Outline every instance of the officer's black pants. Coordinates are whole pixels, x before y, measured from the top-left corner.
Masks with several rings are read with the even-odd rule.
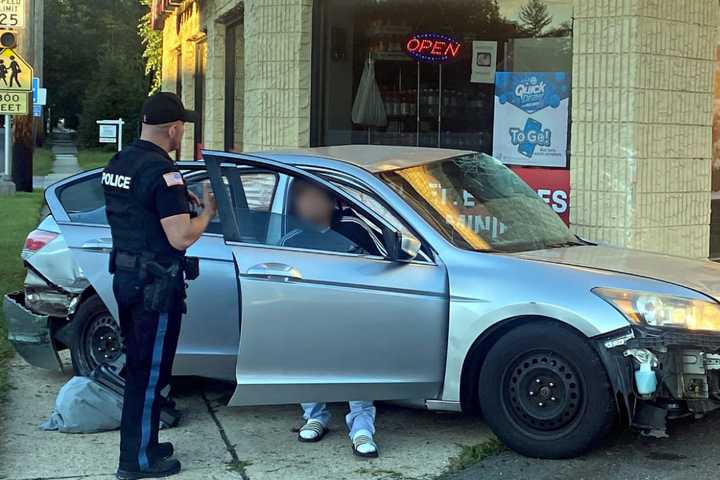
[[[169,313],[152,312],[145,310],[143,300],[143,285],[135,272],[118,271],[115,275],[113,285],[115,296],[118,303],[120,324],[126,347],[127,370],[121,426],[120,468],[129,470],[146,469],[158,459],[154,452],[158,443],[158,435],[160,411],[160,392],[169,382],[180,330],[183,300],[180,292]]]

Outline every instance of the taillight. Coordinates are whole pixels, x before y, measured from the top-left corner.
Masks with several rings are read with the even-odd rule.
[[[24,260],[44,247],[58,236],[59,234],[42,230],[34,230],[27,236],[22,252],[22,256]]]

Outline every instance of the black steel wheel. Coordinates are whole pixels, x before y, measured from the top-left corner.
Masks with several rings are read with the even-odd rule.
[[[548,458],[566,458],[576,456],[597,444],[615,423],[616,409],[611,388],[604,366],[587,340],[567,327],[553,322],[540,321],[515,328],[501,337],[489,351],[481,370],[479,381],[480,407],[487,422],[499,438],[512,449],[526,456]]]
[[[78,375],[88,376],[97,366],[102,364],[110,366],[113,371],[120,372],[124,366],[125,359],[123,339],[119,326],[98,296],[94,295],[83,302],[79,307],[72,321],[71,356],[74,369]]]
[[[543,432],[561,431],[566,426],[575,421],[585,399],[579,376],[572,365],[553,351],[541,351],[522,354],[505,372],[502,389],[505,395],[504,404],[509,407],[509,413],[519,428],[526,430],[530,436]]]

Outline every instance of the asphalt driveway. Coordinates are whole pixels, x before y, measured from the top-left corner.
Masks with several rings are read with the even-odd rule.
[[[720,451],[717,447],[720,443],[720,411],[699,420],[677,420],[671,424],[669,430],[670,438],[662,439],[647,438],[628,431],[612,436],[605,446],[577,459],[567,460],[549,460],[529,459],[508,451],[487,459],[458,474],[445,476],[441,480],[467,480],[490,479],[517,480],[563,480],[567,479],[580,480],[713,480],[720,478]]]

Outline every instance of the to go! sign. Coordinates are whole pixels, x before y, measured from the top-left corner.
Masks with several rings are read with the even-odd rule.
[[[418,33],[412,35],[408,40],[406,44],[406,53],[416,60],[429,63],[447,63],[455,60],[459,58],[462,48],[462,44],[449,36],[436,33]]]

